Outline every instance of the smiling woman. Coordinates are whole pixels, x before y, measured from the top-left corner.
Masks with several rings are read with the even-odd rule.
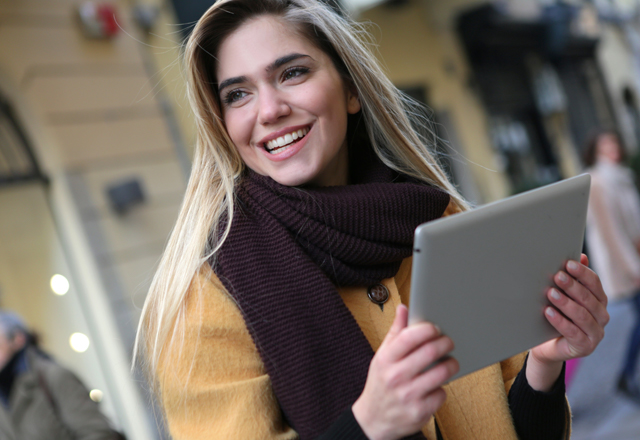
[[[366,32],[318,0],[229,0],[216,2],[198,22],[185,48],[190,97],[198,126],[198,146],[184,204],[146,300],[136,342],[137,357],[146,365],[174,440],[242,438],[271,439],[538,439],[553,440],[569,438],[570,415],[564,399],[563,360],[591,353],[602,337],[607,302],[597,276],[582,263],[572,262],[555,277],[557,288],[546,293],[552,304],[546,315],[562,336],[525,353],[445,385],[458,369],[456,360],[448,356],[454,343],[430,323],[407,326],[413,231],[421,223],[469,208],[429,152],[434,146],[416,129],[429,123],[415,118],[422,113],[388,81],[364,40]]]

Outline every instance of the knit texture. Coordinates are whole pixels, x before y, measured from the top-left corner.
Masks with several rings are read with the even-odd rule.
[[[509,392],[509,403],[516,430],[520,440],[561,440],[567,424],[568,413],[565,409],[565,364],[562,369],[561,373],[549,392],[535,391],[529,384],[526,378],[526,370],[527,358],[524,365],[514,382]]]
[[[411,255],[415,226],[440,217],[449,203],[449,194],[421,183],[405,181],[380,164],[370,168],[365,181],[341,187],[313,188],[287,187],[249,170],[238,187],[236,209],[229,236],[212,262],[215,273],[237,303],[263,361],[286,420],[300,435],[301,440],[312,439],[324,432],[360,395],[364,387],[373,350],[353,317],[338,294],[339,286],[368,286],[395,275],[403,259]],[[425,438],[420,433],[414,438]]]
[[[336,421],[331,425],[329,429],[315,439],[317,440],[368,440],[368,437],[364,433],[355,418],[352,411],[350,409],[343,411]]]

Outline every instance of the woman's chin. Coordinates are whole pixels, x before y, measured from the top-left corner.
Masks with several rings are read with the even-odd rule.
[[[299,178],[301,176],[279,176],[273,177],[272,175],[272,179],[278,183],[284,186],[294,187],[295,186],[301,186],[309,183],[312,179]]]
[[[311,170],[303,170],[296,168],[297,169],[285,170],[278,172],[268,174],[273,180],[282,185],[291,187],[296,186],[301,186],[306,184],[313,183],[314,179],[317,177],[318,173]]]

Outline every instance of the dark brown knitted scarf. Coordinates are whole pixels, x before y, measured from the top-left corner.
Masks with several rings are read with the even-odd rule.
[[[373,350],[338,293],[338,288],[344,286],[369,286],[395,275],[403,259],[411,255],[415,227],[424,222],[441,217],[449,201],[448,194],[427,185],[402,179],[378,161],[369,161],[363,171],[349,173],[354,184],[341,187],[311,188],[287,187],[249,170],[237,188],[237,202],[230,233],[217,255],[213,269],[239,306],[271,380],[274,391],[287,421],[298,433],[302,440],[312,439],[324,432],[339,415],[353,404],[363,390]]]

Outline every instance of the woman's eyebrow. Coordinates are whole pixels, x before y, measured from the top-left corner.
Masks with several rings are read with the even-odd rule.
[[[305,57],[312,58],[308,55],[299,53],[293,53],[286,55],[277,59],[265,69],[267,72],[271,72],[276,69],[294,60]]]
[[[237,77],[233,77],[225,80],[221,82],[218,86],[218,90],[219,92],[229,86],[247,81],[249,79],[245,76],[239,76]]]

